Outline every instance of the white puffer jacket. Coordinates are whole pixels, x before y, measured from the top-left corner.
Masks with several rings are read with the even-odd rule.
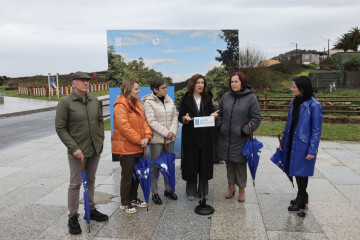
[[[157,96],[153,94],[148,94],[142,98],[144,105],[144,110],[147,122],[151,128],[153,134],[151,139],[150,144],[155,144],[164,143],[164,138],[166,138],[169,132],[173,132],[176,135],[176,134],[178,127],[178,113],[174,104],[173,100],[166,94],[164,101],[164,105],[161,100],[159,100]],[[171,140],[167,140],[167,143],[175,141],[176,136],[174,136]]]

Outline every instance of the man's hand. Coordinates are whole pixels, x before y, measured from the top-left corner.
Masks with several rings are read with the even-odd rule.
[[[81,161],[84,161],[84,156],[81,150],[79,149],[73,153],[74,159],[74,160],[77,159],[81,159]]]

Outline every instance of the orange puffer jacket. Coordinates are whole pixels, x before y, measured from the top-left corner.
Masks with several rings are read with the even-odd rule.
[[[143,138],[147,138],[151,139],[152,133],[150,128],[146,120],[145,116],[143,112],[143,104],[137,98],[134,106],[122,93],[116,100],[114,104],[114,111],[113,132],[112,149],[112,153],[122,155],[127,155],[139,153],[144,152],[143,148],[140,148],[141,141]]]

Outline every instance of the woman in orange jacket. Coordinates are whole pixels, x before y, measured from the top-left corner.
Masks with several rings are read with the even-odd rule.
[[[121,95],[116,100],[114,104],[113,138],[112,143],[112,153],[120,160],[120,164],[122,168],[121,175],[120,189],[121,203],[120,208],[124,210],[128,213],[137,213],[135,206],[140,207],[146,207],[146,203],[137,198],[138,180],[133,180],[134,165],[142,155],[146,146],[151,138],[152,134],[143,112],[143,105],[138,98],[139,98],[139,86],[137,82],[133,80],[125,80],[121,86]]]

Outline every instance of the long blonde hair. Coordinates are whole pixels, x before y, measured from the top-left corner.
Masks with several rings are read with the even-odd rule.
[[[127,99],[131,100],[131,98],[130,94],[132,89],[136,82],[138,85],[138,82],[134,80],[126,80],[122,83],[121,88],[121,94],[123,94]]]

